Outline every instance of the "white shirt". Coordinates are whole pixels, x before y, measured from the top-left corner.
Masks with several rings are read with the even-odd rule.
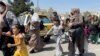
[[[53,33],[51,34],[56,35],[62,35],[62,31],[63,27],[60,25],[61,26],[56,26],[54,25],[48,32],[47,34]]]

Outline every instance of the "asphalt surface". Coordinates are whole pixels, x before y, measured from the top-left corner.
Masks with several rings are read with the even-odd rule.
[[[55,54],[55,43],[52,39],[50,42],[45,45],[42,51],[35,53],[29,54],[29,56],[54,56]],[[87,49],[89,49],[87,54],[84,54],[84,56],[100,56],[100,44],[93,44],[89,43],[89,48]],[[62,43],[63,51],[64,56],[68,56],[68,43],[63,41]],[[1,50],[0,52],[0,56],[3,56]],[[77,56],[78,52],[76,49],[76,56]]]

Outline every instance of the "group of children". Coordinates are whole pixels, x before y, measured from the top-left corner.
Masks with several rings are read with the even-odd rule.
[[[16,52],[15,50],[14,56],[20,56],[18,55],[23,56],[28,56],[28,52],[24,39],[23,31],[22,33],[21,30],[20,25],[15,24],[15,25],[12,26],[12,30],[13,36],[12,36],[11,32],[6,32],[8,33],[3,32],[2,34],[4,35],[11,36],[14,38],[15,44],[10,44],[10,43],[7,45],[10,49],[10,47],[14,47],[15,45],[16,48]],[[64,27],[65,26],[60,25],[60,20],[58,19],[54,19],[53,21],[54,25],[47,34],[45,37],[47,37],[47,35],[49,35],[51,32],[53,35],[53,37],[56,43],[56,56],[62,56],[63,54],[63,50],[60,43],[62,34],[63,34],[62,30]],[[66,31],[69,30],[70,24],[70,19],[66,19],[66,24],[64,24],[66,27]],[[87,31],[87,27],[85,27],[86,29],[83,30],[87,33],[86,31]],[[70,42],[71,41],[72,41],[70,37],[69,35]],[[86,34],[86,36],[87,36],[87,35]],[[31,48],[32,48],[32,47],[31,46]]]
[[[1,29],[0,30],[1,31],[0,34],[3,35],[12,37],[14,40],[14,44],[8,43],[7,46],[8,48],[15,47],[16,47],[14,54],[14,56],[29,56],[28,51],[31,53],[36,52],[42,49],[44,45],[44,44],[40,37],[39,32],[40,34],[39,30],[40,32],[39,25],[39,21],[36,19],[39,19],[37,14],[35,12],[34,14],[31,18],[30,26],[28,27],[29,29],[28,34],[29,32],[30,37],[31,36],[27,46],[25,43],[25,39],[24,41],[25,35],[24,31],[25,32],[24,30],[26,29],[21,28],[21,25],[17,24],[12,25],[11,30],[11,31],[6,32],[2,32]],[[79,26],[78,29],[74,28],[76,29],[71,29],[72,27],[72,23],[72,19],[69,19],[71,18],[65,20],[61,26],[60,21],[58,18],[54,18],[53,21],[54,26],[53,24],[53,26],[48,32],[45,36],[45,38],[50,34],[52,34],[52,36],[54,39],[56,43],[55,50],[56,48],[56,54],[54,55],[59,56],[63,56],[63,49],[62,49],[60,41],[61,41],[63,32],[61,31],[64,29],[66,30],[64,31],[68,34],[66,34],[69,38],[69,40],[71,43],[72,41],[75,46],[75,40],[76,42],[81,41],[81,39],[75,38],[75,39],[71,37],[73,37],[72,35],[74,34],[70,33],[74,30],[75,32],[75,34],[77,34],[81,31],[76,31],[81,29],[80,28]],[[87,42],[89,32],[88,31],[87,25],[84,29],[85,37],[86,35],[85,42]],[[83,51],[82,49],[81,47],[82,47],[81,45],[83,44],[81,43],[82,44],[78,43],[77,42],[78,48],[81,49],[80,52],[81,54],[81,51]],[[1,18],[0,16],[0,20],[3,20],[3,18],[6,13],[6,10],[3,15],[2,17],[2,14],[0,14]],[[80,24],[80,20],[79,22],[80,19],[77,20],[77,19],[73,18],[76,20],[74,20],[73,21],[75,21],[74,23],[77,24],[76,22],[77,21],[78,23],[79,24]],[[74,12],[75,16],[77,16],[75,13],[79,13],[79,11],[75,12],[77,11]],[[2,22],[4,21],[0,22],[0,28],[1,26],[2,24],[3,26]],[[75,35],[74,37],[79,37],[81,36],[77,36]],[[72,53],[76,51],[73,51],[71,54],[75,55]],[[81,46],[80,48],[79,46],[79,45]],[[77,18],[79,17],[75,17]]]
[[[80,14],[79,16],[79,10],[80,9],[76,9],[75,12],[76,13],[78,14],[78,17],[76,14],[75,17],[73,17],[74,19],[75,20],[71,19],[72,15],[71,17],[64,20],[62,25],[61,23],[60,25],[60,20],[56,18],[53,20],[54,26],[50,29],[45,37],[47,37],[47,35],[52,34],[52,36],[56,43],[55,49],[56,51],[55,56],[63,56],[63,50],[61,46],[61,43],[60,42],[62,38],[62,34],[64,34],[62,30],[64,29],[64,30],[66,37],[65,39],[69,39],[69,56],[75,56],[75,46],[77,46],[79,50],[79,56],[82,56],[84,54],[82,53],[87,53],[88,51],[88,41],[90,32],[89,31],[88,25],[82,25],[84,24],[83,22],[83,18],[82,18]],[[74,26],[76,27],[73,27]]]

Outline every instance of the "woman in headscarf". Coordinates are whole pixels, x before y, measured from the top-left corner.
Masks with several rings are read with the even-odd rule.
[[[5,3],[1,2],[0,3],[0,33],[7,32],[11,29],[10,28],[8,25],[9,24],[7,20],[9,19],[5,18],[8,8],[8,7]],[[13,55],[13,50],[15,49],[11,48],[8,48],[7,45],[9,43],[14,43],[13,38],[7,38],[9,37],[1,34],[0,35],[0,47],[2,51],[4,56],[9,56]]]
[[[36,52],[41,50],[43,48],[44,44],[41,38],[40,37],[40,32],[39,23],[40,25],[39,17],[37,13],[34,13],[31,18],[31,21],[29,33],[31,37],[29,41],[29,45],[28,48],[30,53]]]
[[[5,26],[4,21],[3,19],[7,11],[7,6],[2,2],[0,2],[0,33],[3,31],[1,29]]]

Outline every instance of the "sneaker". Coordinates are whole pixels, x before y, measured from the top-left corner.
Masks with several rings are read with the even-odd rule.
[[[35,51],[33,50],[31,51],[29,52],[31,53],[35,53]]]

